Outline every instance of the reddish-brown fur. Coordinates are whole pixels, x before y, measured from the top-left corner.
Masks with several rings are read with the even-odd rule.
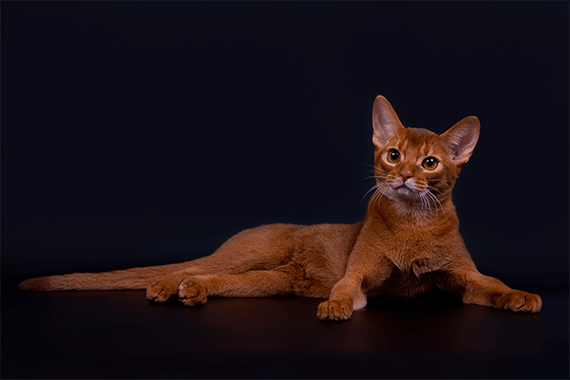
[[[88,273],[45,277],[27,280],[20,284],[20,288],[28,291],[147,289],[148,301],[162,302],[175,298],[189,306],[204,304],[208,296],[227,297],[260,297],[282,295],[329,298],[318,306],[317,316],[324,320],[345,320],[350,318],[354,310],[363,309],[368,298],[377,296],[398,299],[411,299],[431,289],[441,289],[461,295],[463,302],[525,312],[539,313],[542,304],[540,296],[509,288],[498,280],[479,273],[469,254],[459,233],[457,216],[451,197],[451,190],[462,167],[469,159],[479,136],[479,120],[475,117],[467,117],[441,135],[422,129],[404,128],[388,101],[378,95],[373,108],[376,190],[370,201],[364,221],[354,225],[326,224],[307,226],[279,224],[267,225],[243,231],[230,239],[211,255],[184,263],[94,274]]]

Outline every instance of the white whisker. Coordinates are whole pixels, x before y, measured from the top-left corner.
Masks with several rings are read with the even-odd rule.
[[[431,186],[427,185],[426,184],[427,189],[431,190],[429,191],[434,191],[438,193],[442,193],[439,190]]]
[[[444,214],[445,212],[445,211],[441,203],[437,197],[435,195],[428,191],[425,191],[425,194],[433,201],[434,205],[436,208],[436,214],[437,212],[437,207],[439,204],[439,206]]]
[[[382,197],[390,188],[391,187],[384,182],[383,182],[381,183],[380,183],[376,186],[377,190],[373,195],[370,201],[371,202],[375,203],[379,203]]]
[[[373,178],[377,179],[381,179],[383,180],[387,178],[387,176],[370,176],[363,179],[364,180]]]
[[[380,183],[375,184],[371,189],[370,189],[365,193],[361,200],[361,203],[367,195],[372,191],[377,190],[380,185]]]

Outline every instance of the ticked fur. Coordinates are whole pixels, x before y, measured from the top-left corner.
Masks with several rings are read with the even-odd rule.
[[[469,254],[459,233],[457,215],[451,197],[452,188],[463,166],[470,158],[479,136],[479,120],[471,115],[440,135],[424,129],[405,128],[390,104],[383,96],[377,96],[373,108],[373,136],[376,185],[364,221],[353,225],[327,224],[307,226],[280,224],[266,225],[243,231],[230,239],[211,255],[184,263],[131,269],[104,273],[79,273],[30,279],[20,284],[20,288],[29,291],[146,289],[148,301],[159,302],[176,299],[188,306],[205,304],[208,297],[261,297],[281,295],[328,298],[318,306],[317,317],[323,320],[348,320],[354,311],[364,308],[369,297],[404,299],[413,298],[431,289],[440,289],[458,294],[467,303],[526,312],[539,312],[543,303],[538,295],[512,289],[496,279],[479,273]]]

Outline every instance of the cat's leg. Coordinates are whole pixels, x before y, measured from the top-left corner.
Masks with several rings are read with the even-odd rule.
[[[477,271],[470,271],[460,276],[460,282],[463,288],[462,302],[469,304],[473,304],[511,310],[515,312],[519,312],[537,313],[541,310],[542,304],[540,296],[522,291],[513,289],[507,286],[499,280],[482,274]]]
[[[367,301],[366,293],[375,287],[378,287],[390,276],[392,268],[391,262],[384,256],[378,254],[377,247],[371,246],[364,240],[356,243],[354,248],[351,253],[344,277],[333,286],[329,300],[323,302],[318,306],[317,317],[322,320],[337,321],[342,321],[350,319],[354,310],[365,308]]]
[[[244,284],[250,279],[255,279],[258,275],[260,280],[265,280],[264,273],[272,274],[270,279],[274,282],[282,277],[283,271],[271,270],[238,271],[238,273],[232,273],[231,268],[224,272],[212,273],[199,267],[191,267],[172,273],[152,283],[147,289],[147,300],[153,302],[165,302],[172,298],[176,297],[179,291],[179,287],[183,281],[189,278],[207,279],[210,283],[214,279],[225,279],[227,283],[235,281],[237,285],[240,278]],[[265,283],[260,283],[260,287],[266,285]],[[244,277],[244,273],[249,275]],[[222,286],[222,281],[218,286]],[[239,295],[234,295],[234,297],[239,297]],[[224,296],[222,293],[218,295]],[[259,295],[261,298],[263,295]]]
[[[351,318],[353,311],[366,307],[367,299],[361,288],[362,278],[358,273],[353,273],[346,276],[335,285],[331,291],[330,299],[319,304],[317,311],[317,317],[322,320],[327,320],[342,321]]]
[[[318,289],[322,291],[320,295],[311,280],[305,279],[303,270],[295,264],[290,264],[270,270],[254,270],[239,274],[196,275],[186,278],[179,284],[178,291],[179,300],[188,306],[192,306],[205,304],[208,296],[227,297],[263,297],[288,295],[311,296],[327,296],[330,289]]]
[[[171,298],[176,296],[180,282],[190,276],[212,274],[235,274],[244,273],[256,269],[269,269],[278,267],[288,262],[291,250],[289,245],[282,243],[294,241],[294,233],[300,226],[286,225],[266,225],[243,231],[232,237],[211,255],[194,260],[182,270],[167,275],[152,283],[147,289],[147,300],[157,302],[164,302]]]

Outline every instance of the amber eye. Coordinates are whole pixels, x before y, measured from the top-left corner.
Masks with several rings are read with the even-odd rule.
[[[438,161],[436,158],[432,157],[428,157],[423,160],[422,165],[425,169],[432,170],[434,170],[438,165]]]
[[[387,160],[392,163],[396,163],[400,161],[400,154],[396,149],[392,149],[388,152],[387,156]]]

